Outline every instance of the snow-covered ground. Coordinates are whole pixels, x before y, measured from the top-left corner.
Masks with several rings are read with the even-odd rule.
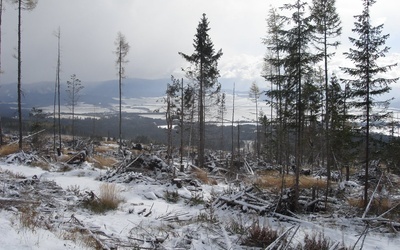
[[[97,195],[103,182],[98,180],[106,174],[105,170],[94,169],[87,161],[68,172],[53,172],[17,163],[6,163],[0,159],[0,249],[91,249],[80,240],[68,239],[64,230],[72,227],[72,221],[79,221],[84,227],[103,232],[97,236],[111,244],[118,245],[118,249],[247,249],[240,244],[240,237],[226,229],[228,224],[234,219],[247,225],[256,220],[262,225],[267,225],[282,232],[292,227],[291,233],[297,229],[293,242],[294,246],[302,244],[305,234],[322,233],[333,242],[342,243],[348,247],[354,246],[359,238],[364,224],[356,218],[337,217],[333,214],[318,218],[313,215],[303,215],[298,218],[280,219],[267,215],[260,216],[256,213],[239,211],[225,207],[213,211],[203,205],[190,206],[186,203],[195,193],[187,187],[178,188],[164,179],[157,179],[133,172],[129,176],[129,180],[113,178],[124,201],[119,205],[118,209],[101,214],[91,212],[77,205],[77,198],[71,190],[92,191]],[[48,228],[36,228],[32,230],[23,227],[20,222],[18,209],[12,206],[1,207],[1,201],[23,198],[19,185],[33,194],[36,190],[30,189],[30,180],[44,185],[34,184],[41,189],[36,191],[53,198],[49,200],[41,200],[42,204],[50,203],[48,212],[40,214],[38,218],[48,222]],[[363,249],[373,249],[392,250],[399,249],[400,237],[396,234],[381,233],[379,228],[371,228],[363,243]],[[234,187],[221,183],[213,186],[202,184],[201,189],[201,196],[206,200],[221,194]],[[181,198],[177,203],[169,203],[162,197],[167,190],[172,192],[177,191]],[[10,182],[10,178],[4,178],[12,172],[17,176],[24,176],[26,179],[17,179],[15,183]],[[53,187],[46,190],[45,185],[56,183],[62,190]],[[215,217],[214,221],[203,219],[211,214]],[[355,249],[360,249],[362,238]]]

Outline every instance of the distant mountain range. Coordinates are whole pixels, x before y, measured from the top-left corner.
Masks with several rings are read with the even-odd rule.
[[[83,88],[80,93],[80,97],[79,101],[87,104],[91,104],[107,108],[118,103],[119,90],[118,85],[118,80],[107,80],[109,81],[89,82],[82,82]],[[165,95],[167,85],[171,80],[167,78],[151,80],[147,79],[128,78],[123,80],[122,92],[123,98],[133,98],[160,97]],[[32,107],[45,107],[52,106],[54,102],[55,82],[37,82],[37,83],[22,84],[23,95],[22,102],[22,107],[25,114],[30,111]],[[17,83],[10,84],[0,84],[0,116],[15,116],[17,107]],[[227,89],[226,93],[232,93],[231,87],[233,86],[233,82],[240,82],[235,79],[220,79],[223,88]],[[65,105],[68,101],[66,90],[66,82],[61,83],[61,104]],[[400,102],[396,99],[389,105],[393,109],[400,109]],[[247,98],[248,94],[248,90],[243,89],[243,83],[241,91],[236,91],[236,95],[242,95]],[[265,83],[258,84],[262,90]],[[261,99],[264,100],[263,96]]]
[[[104,106],[106,106],[116,102],[119,95],[118,80],[108,80],[110,81],[92,82],[86,83],[82,82],[83,88],[80,93],[80,97],[79,101],[89,104],[94,104]],[[36,82],[38,83],[22,84],[22,91],[23,92],[22,103],[23,109],[28,111],[33,107],[40,107],[53,105],[54,102],[55,82]],[[167,79],[147,80],[149,79],[128,79],[123,79],[122,94],[124,98],[150,97],[163,96],[165,92],[167,83],[171,80]],[[17,100],[17,86],[16,82],[11,84],[4,84],[0,85],[0,115],[5,116],[14,115],[15,113]],[[61,83],[61,96],[60,100],[62,105],[65,105],[68,101],[66,90],[66,83]]]

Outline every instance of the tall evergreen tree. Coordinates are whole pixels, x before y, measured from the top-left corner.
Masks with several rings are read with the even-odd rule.
[[[216,93],[218,93],[220,89],[220,85],[217,80],[219,76],[218,61],[222,55],[222,49],[215,53],[214,46],[208,33],[210,29],[208,20],[205,13],[203,15],[198,25],[193,45],[195,50],[193,54],[189,55],[179,52],[182,57],[193,66],[185,70],[188,78],[197,82],[199,87],[198,97],[199,117],[199,147],[198,152],[199,166],[204,168],[205,140],[205,112],[206,94],[210,91],[211,96]]]
[[[283,154],[284,148],[283,144],[284,140],[284,132],[288,131],[285,127],[286,122],[284,109],[285,105],[283,98],[285,90],[285,86],[283,81],[284,77],[282,72],[283,60],[282,60],[284,53],[283,48],[284,40],[283,35],[284,23],[284,17],[280,16],[276,8],[270,8],[267,20],[267,37],[262,41],[266,46],[268,51],[264,59],[265,65],[262,75],[265,80],[271,84],[271,90],[265,91],[268,98],[267,103],[276,109],[275,113],[277,121],[277,133],[276,137],[277,159],[278,164],[283,164]]]
[[[374,122],[384,119],[388,114],[383,111],[374,112],[374,108],[379,106],[384,107],[388,105],[390,101],[379,101],[375,98],[390,91],[390,84],[396,82],[399,78],[384,78],[384,74],[398,64],[392,64],[381,66],[378,65],[378,59],[383,58],[390,48],[384,45],[390,34],[382,35],[383,25],[372,26],[370,12],[370,8],[377,1],[373,0],[362,0],[363,4],[363,10],[361,14],[355,16],[356,21],[354,23],[355,27],[351,30],[360,36],[357,38],[350,37],[349,39],[353,46],[344,54],[354,65],[354,67],[342,67],[343,72],[351,78],[343,79],[343,82],[350,85],[351,89],[351,95],[354,100],[353,106],[364,111],[364,114],[357,116],[362,125],[363,130],[365,134],[365,169],[364,206],[366,209],[368,202],[369,172],[370,150],[370,129]]]
[[[325,149],[327,173],[327,184],[326,195],[327,197],[330,185],[331,173],[331,166],[333,161],[333,157],[330,149],[329,120],[330,116],[328,107],[329,103],[328,84],[329,86],[328,71],[328,58],[334,54],[328,51],[329,47],[336,47],[341,43],[336,38],[341,35],[342,28],[340,18],[336,11],[335,0],[312,0],[311,13],[312,19],[316,28],[316,34],[315,39],[317,44],[317,48],[323,53],[324,67],[325,98],[325,116],[324,120],[325,124]]]
[[[116,48],[115,53],[117,57],[116,61],[117,71],[118,69],[119,102],[119,137],[118,135],[119,141],[119,150],[123,149],[122,148],[122,81],[125,77],[125,69],[124,65],[129,62],[126,58],[127,55],[129,51],[130,47],[124,35],[120,32],[118,32],[117,37],[115,42]]]
[[[166,106],[166,110],[167,134],[167,164],[169,165],[172,154],[173,142],[172,133],[174,120],[177,118],[178,110],[179,97],[180,85],[180,80],[175,78],[171,75],[171,83],[167,84],[166,96],[164,101],[167,107]]]
[[[38,0],[11,0],[12,3],[17,5],[18,13],[18,39],[17,54],[18,68],[17,79],[18,77],[17,86],[17,93],[18,113],[19,135],[19,149],[22,150],[22,139],[23,141],[22,132],[22,91],[21,87],[22,81],[22,64],[21,49],[22,37],[21,35],[22,31],[21,26],[22,28],[22,10],[29,10],[27,11],[33,10],[36,6],[38,2]]]
[[[1,52],[2,50],[1,51],[2,45],[1,47],[2,41],[2,25],[3,9],[3,0],[0,0],[0,74],[2,73],[1,56]]]
[[[350,89],[348,85],[342,88],[336,75],[332,74],[329,84],[328,89],[328,98],[329,102],[327,108],[330,116],[329,119],[330,149],[330,150],[335,156],[336,162],[347,166],[353,159],[352,153],[357,146],[357,141],[353,140],[354,138],[354,133],[351,126],[349,122],[351,117],[348,110],[347,104],[349,100],[349,89]]]
[[[310,48],[314,30],[312,25],[310,25],[311,18],[306,13],[307,2],[297,0],[292,4],[284,4],[281,9],[285,11],[291,11],[291,15],[285,18],[290,24],[289,28],[283,32],[284,39],[283,50],[286,54],[285,58],[281,59],[284,61],[283,67],[284,67],[288,89],[287,96],[295,103],[295,124],[296,130],[295,161],[296,167],[295,190],[292,210],[298,210],[299,186],[299,177],[303,154],[303,139],[304,117],[305,112],[304,107],[303,89],[305,81],[309,80],[313,72],[312,66],[320,60],[320,56],[312,53]]]
[[[223,157],[223,152],[225,151],[226,147],[225,148],[224,133],[224,122],[226,110],[226,94],[224,93],[222,93],[218,95],[219,100],[218,103],[220,104],[218,108],[218,117],[221,123],[221,138],[220,138],[221,160]]]

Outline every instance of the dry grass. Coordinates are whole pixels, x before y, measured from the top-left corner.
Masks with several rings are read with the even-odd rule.
[[[4,173],[8,175],[12,178],[19,179],[26,179],[26,177],[23,173],[19,172],[16,173],[9,170],[4,170]]]
[[[38,167],[46,171],[49,171],[51,169],[51,165],[48,163],[44,161],[34,161],[30,164],[33,166]]]
[[[114,210],[118,208],[119,204],[124,201],[122,197],[119,195],[120,191],[115,184],[111,183],[104,183],[100,185],[100,192],[99,197],[95,199],[91,199],[87,200],[84,202],[84,206],[89,209],[96,213],[103,213],[110,210]]]
[[[115,149],[114,147],[106,146],[100,146],[95,148],[95,152],[100,153],[106,153],[112,151],[116,150]]]
[[[11,154],[16,153],[19,151],[19,147],[18,144],[14,143],[15,144],[4,145],[0,147],[0,156],[6,156]]]
[[[302,249],[313,250],[329,250],[331,244],[329,238],[325,237],[322,233],[317,234],[312,234],[314,235],[310,236],[307,234],[305,235],[304,242],[304,248]]]
[[[62,155],[58,157],[58,161],[63,162],[65,162],[69,160],[72,156],[67,154],[66,152],[65,154],[63,153]]]
[[[79,227],[75,227],[65,231],[62,231],[59,236],[61,239],[74,242],[75,243],[80,243],[84,246],[85,246],[89,249],[101,249],[103,248],[99,244],[92,236],[87,234],[83,229]]]
[[[255,184],[261,188],[269,189],[270,188],[276,188],[280,189],[282,186],[282,177],[277,171],[276,173],[272,173],[269,175],[263,175],[258,178],[257,179],[255,183]],[[299,182],[300,188],[308,189],[311,188],[322,188],[326,187],[326,181],[321,179],[317,179],[313,177],[307,176],[300,176]],[[287,187],[293,187],[295,184],[295,176],[291,175],[285,175],[284,180],[284,185]]]
[[[92,157],[88,158],[88,162],[94,163],[94,166],[101,169],[108,167],[114,166],[113,165],[118,162],[113,158],[111,157],[106,157],[99,155],[93,155]]]
[[[203,182],[203,183],[208,184],[209,182],[208,173],[206,171],[199,169],[196,168],[193,172],[196,178]]]
[[[123,200],[119,194],[122,190],[118,189],[116,185],[112,183],[105,183],[100,185],[100,193],[99,198],[102,204],[112,209],[116,209],[118,206]]]
[[[242,243],[243,244],[247,246],[256,247],[266,248],[278,238],[278,232],[274,230],[268,226],[264,225],[265,226],[260,226],[258,222],[253,222],[251,226],[247,229],[247,235],[243,238]]]
[[[33,232],[37,231],[36,230],[39,226],[39,222],[38,213],[35,208],[34,206],[25,206],[20,209],[19,220],[20,224],[23,229],[27,229],[32,231]]]
[[[392,208],[394,202],[388,198],[381,198],[377,197],[379,198],[374,198],[371,204],[369,209],[369,213],[373,213],[374,214],[379,215],[387,211]],[[347,200],[349,205],[356,208],[360,208],[360,209],[364,208],[364,199],[360,198],[350,198]],[[400,213],[400,207],[397,207],[397,209],[393,209],[388,215],[389,217],[393,217],[393,216],[397,218]]]
[[[193,172],[196,178],[198,179],[205,184],[215,185],[219,184],[218,183],[215,179],[211,178],[208,177],[208,173],[205,171],[201,169],[195,169]]]
[[[363,208],[364,204],[364,199],[358,198],[350,198],[347,200],[349,205],[353,207],[359,208]]]

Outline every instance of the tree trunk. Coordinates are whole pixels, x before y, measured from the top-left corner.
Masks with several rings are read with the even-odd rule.
[[[183,77],[181,80],[181,105],[180,124],[180,172],[182,172],[184,171],[183,158],[183,143],[184,121],[184,92]]]
[[[119,138],[119,150],[122,150],[122,43],[120,40],[119,49]]]
[[[22,0],[19,0],[18,5],[18,56],[17,55],[18,62],[18,78],[17,89],[18,101],[17,99],[18,105],[18,114],[19,134],[19,149],[22,150],[22,139],[23,141],[22,134],[22,112],[21,101],[22,103],[21,97],[22,93],[21,86],[21,39],[21,24],[22,4]]]
[[[201,59],[200,64],[200,75],[199,102],[199,149],[198,156],[199,162],[199,166],[197,166],[201,168],[204,167],[205,155],[205,128],[204,103],[204,99],[205,95],[204,90],[203,61],[203,59]]]

